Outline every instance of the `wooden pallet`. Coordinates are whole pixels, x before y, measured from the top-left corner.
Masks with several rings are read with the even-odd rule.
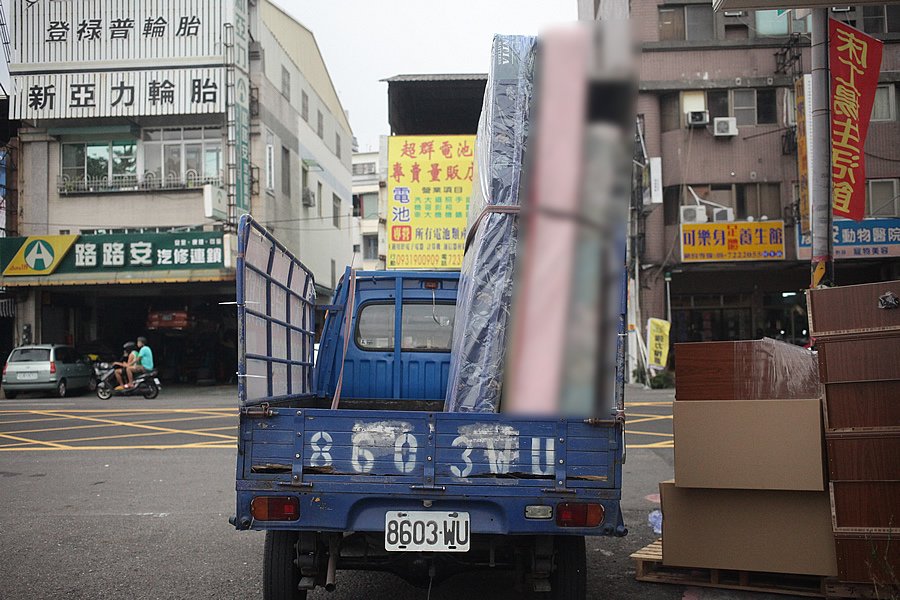
[[[819,576],[795,575],[719,569],[676,567],[662,565],[662,541],[661,539],[630,555],[636,562],[636,579],[643,582],[662,583],[690,586],[715,588],[810,597],[825,597],[824,578]]]
[[[875,584],[852,583],[845,583],[830,579],[825,581],[825,590],[826,598],[831,599],[845,599],[888,600],[895,598],[900,597],[900,585],[888,586],[879,586],[876,588]]]

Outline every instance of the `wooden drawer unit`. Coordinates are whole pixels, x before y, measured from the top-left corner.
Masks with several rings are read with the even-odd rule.
[[[895,537],[900,536],[900,481],[833,481],[829,484],[831,488],[834,529],[836,533],[881,533],[894,532]]]
[[[818,343],[819,374],[823,384],[838,383],[900,380],[900,334],[880,334],[867,336],[856,336],[851,339],[840,339],[826,340]]]
[[[900,379],[889,381],[836,383],[825,384],[826,430],[835,430],[857,428],[900,428]]]
[[[900,546],[897,535],[881,534],[836,534],[835,545],[839,578],[843,582],[865,583],[895,584],[900,573]]]
[[[891,293],[900,298],[900,280],[876,283],[812,290],[807,291],[811,335],[818,338],[836,335],[856,334],[865,332],[894,330],[900,332],[900,308],[894,309],[879,308],[879,298],[887,293]]]
[[[900,431],[887,433],[872,431],[861,433],[826,433],[828,468],[831,481],[900,481]]]

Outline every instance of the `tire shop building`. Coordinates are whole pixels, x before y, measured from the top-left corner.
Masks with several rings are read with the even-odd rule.
[[[342,211],[351,212],[349,140],[353,137],[311,33],[265,0],[193,0],[188,2],[99,0],[15,1],[12,22],[12,117],[23,121],[18,137],[17,210],[7,215],[8,238],[0,240],[0,283],[15,304],[13,343],[69,343],[90,354],[118,354],[122,343],[144,334],[154,351],[162,380],[207,383],[233,380],[236,360],[235,273],[237,219],[246,212],[273,228],[290,249],[307,260],[319,283],[320,302],[328,303],[336,268],[348,264],[352,250],[349,233],[339,226]],[[306,52],[304,70],[300,70],[299,52]]]

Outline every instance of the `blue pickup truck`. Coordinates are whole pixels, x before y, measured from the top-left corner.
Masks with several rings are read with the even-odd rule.
[[[327,310],[318,357],[314,359],[315,293],[312,273],[269,233],[245,216],[240,223],[237,296],[239,327],[240,424],[236,474],[237,505],[232,524],[239,530],[265,530],[264,596],[267,600],[304,598],[313,588],[335,589],[336,570],[386,570],[424,588],[468,569],[493,569],[514,571],[536,590],[555,598],[578,599],[586,597],[585,536],[625,536],[620,506],[624,426],[610,398],[610,414],[584,419],[443,412],[459,274],[427,271],[346,271]]]

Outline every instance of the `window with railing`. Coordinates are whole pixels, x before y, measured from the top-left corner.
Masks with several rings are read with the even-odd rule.
[[[142,142],[144,163],[143,168],[143,180],[159,181],[162,187],[173,187],[180,183],[188,186],[200,182],[206,183],[221,181],[223,174],[222,139],[221,127],[198,128],[144,129]]]
[[[137,143],[133,139],[124,141],[96,141],[80,143],[63,143],[61,152],[62,156],[61,172],[63,181],[76,185],[92,182],[134,181],[137,177]]]

